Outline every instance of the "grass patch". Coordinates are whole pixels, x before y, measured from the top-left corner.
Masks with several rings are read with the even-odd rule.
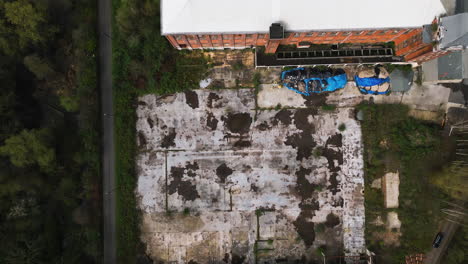
[[[183,213],[184,216],[189,216],[190,214],[190,208],[186,208],[188,207],[184,208]]]
[[[410,64],[386,64],[384,67],[386,68],[389,73],[390,73],[397,69],[403,72],[408,72],[412,71],[412,65]]]
[[[203,79],[209,67],[209,61],[201,51],[178,51],[172,48],[164,37],[160,35],[159,1],[113,0],[113,61],[114,106],[115,124],[116,160],[116,199],[117,251],[118,263],[135,263],[138,255],[142,254],[143,248],[140,243],[140,233],[139,229],[140,217],[134,192],[137,182],[135,166],[135,159],[137,152],[135,140],[136,136],[136,108],[138,96],[151,93],[158,94],[167,94],[200,87],[198,82]]]
[[[231,66],[233,71],[240,71],[244,69],[245,69],[246,66],[244,65],[242,61],[238,61],[234,62]]]
[[[342,132],[346,130],[346,125],[343,123],[342,123],[338,126],[338,130]]]
[[[281,69],[284,71],[285,71],[297,68],[298,67],[292,66],[286,66]]]
[[[429,183],[430,175],[439,170],[446,161],[448,156],[442,145],[440,127],[413,118],[408,116],[408,107],[401,105],[359,105],[364,114],[362,125],[364,148],[365,174],[366,239],[369,249],[382,257],[382,263],[403,263],[405,255],[424,252],[430,249],[433,236],[440,218],[440,200],[445,197],[441,192]],[[400,240],[401,246],[397,247],[387,246],[373,238],[373,232],[380,232],[379,228],[370,223],[379,215],[385,218],[385,213],[391,211],[384,208],[382,191],[370,188],[372,181],[383,176],[387,172],[400,171],[400,192],[399,197],[400,207],[396,210],[402,223]]]
[[[319,146],[315,148],[314,148],[312,152],[312,155],[316,158],[318,158],[322,156],[323,154],[323,147]]]
[[[325,231],[326,227],[324,223],[319,223],[315,225],[315,232],[318,233],[323,233]]]
[[[259,72],[255,72],[253,76],[253,80],[252,81],[253,85],[256,90],[256,94],[258,93],[257,88],[258,90],[261,83],[261,74]]]
[[[321,106],[321,109],[324,111],[332,111],[336,110],[336,105],[331,105],[325,104]]]

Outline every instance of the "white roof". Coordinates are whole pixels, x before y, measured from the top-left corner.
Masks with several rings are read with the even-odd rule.
[[[193,33],[217,33],[268,32],[271,24],[275,22],[281,22],[287,31],[332,30],[340,30],[386,28],[403,28],[420,27],[424,24],[429,24],[437,16],[446,12],[440,0],[300,0],[161,0],[162,16],[162,34]]]

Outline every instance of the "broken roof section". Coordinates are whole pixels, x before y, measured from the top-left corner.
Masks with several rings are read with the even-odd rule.
[[[442,30],[443,36],[440,41],[440,48],[444,49],[445,48],[461,46],[464,47],[468,47],[468,13],[463,13],[455,15],[441,18],[440,25]]]
[[[351,1],[343,0],[314,1],[306,0],[227,0],[223,1],[215,0],[161,0],[162,17],[162,34],[219,33],[238,33],[261,32],[267,33],[271,23],[281,22],[287,31],[332,30],[372,29],[383,28],[403,28],[420,27],[431,22],[437,16],[446,12],[440,0],[405,0],[379,1],[377,6],[374,0],[355,0]]]

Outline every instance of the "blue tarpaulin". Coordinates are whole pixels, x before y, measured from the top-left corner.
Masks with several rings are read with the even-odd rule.
[[[355,81],[358,87],[369,87],[379,85],[388,82],[390,82],[390,78],[388,77],[384,79],[380,78],[371,77],[367,78],[361,78],[357,76],[355,76]]]
[[[345,72],[339,69],[332,72],[323,72],[309,68],[298,67],[294,69],[283,71],[281,75],[281,79],[285,87],[300,94],[308,96],[315,93],[332,92],[345,87],[347,80],[347,76]],[[300,83],[305,86],[302,91],[297,88]],[[342,74],[332,76],[338,73]]]

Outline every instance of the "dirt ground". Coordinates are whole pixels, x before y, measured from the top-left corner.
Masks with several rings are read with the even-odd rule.
[[[327,255],[358,255],[365,251],[364,231],[363,169],[361,131],[352,108],[340,108],[334,111],[323,112],[315,107],[256,111],[254,89],[226,89],[217,91],[207,90],[198,90],[162,97],[150,95],[139,98],[137,129],[139,152],[137,161],[138,185],[136,192],[142,212],[142,240],[145,244],[147,253],[158,263],[293,263],[313,263],[320,259],[315,249],[325,245]],[[338,127],[343,124],[346,128],[342,132]]]

